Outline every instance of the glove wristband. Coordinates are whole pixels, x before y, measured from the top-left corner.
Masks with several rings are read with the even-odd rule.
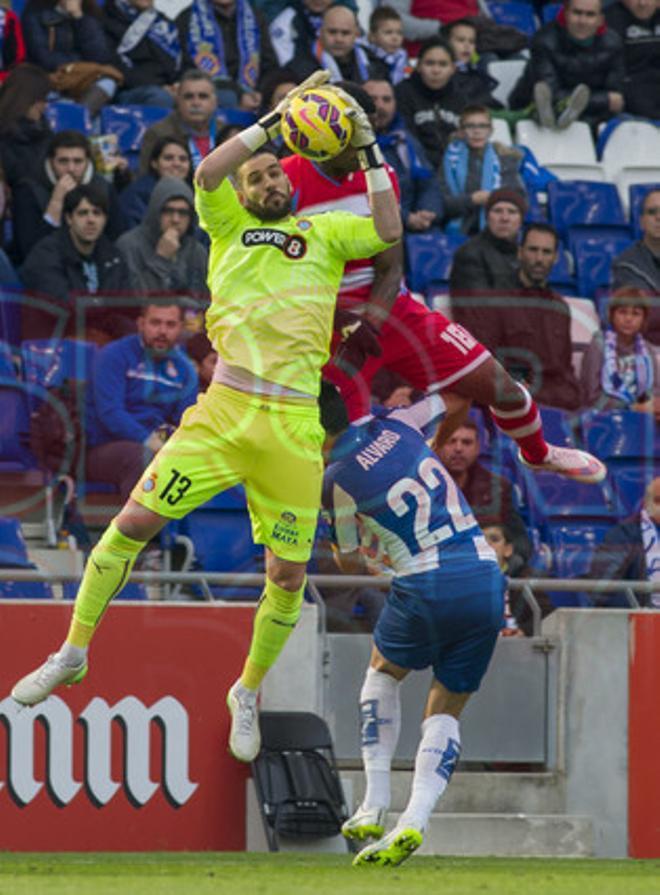
[[[239,138],[247,148],[254,152],[279,133],[280,117],[279,113],[273,112],[272,114],[265,116],[254,124],[240,132]]]
[[[386,164],[378,143],[374,142],[366,146],[360,147],[357,150],[358,159],[361,169],[364,171],[374,168],[382,168]]]
[[[369,194],[383,192],[391,190],[392,186],[389,175],[384,167],[378,167],[374,168],[370,168],[365,171],[365,177]]]

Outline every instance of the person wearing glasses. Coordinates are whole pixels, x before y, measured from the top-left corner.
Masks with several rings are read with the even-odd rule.
[[[452,140],[445,151],[439,173],[447,231],[471,235],[478,233],[486,225],[486,206],[493,191],[502,188],[514,190],[524,195],[525,187],[521,174],[522,153],[516,149],[491,140],[493,130],[491,112],[487,107],[474,105],[465,108],[460,115],[459,131],[456,139]]]
[[[163,177],[157,183],[152,193],[143,222],[138,226],[126,232],[117,243],[129,269],[131,288],[140,292],[182,293],[199,297],[208,297],[206,275],[208,254],[206,248],[196,239],[196,219],[192,189],[179,178]]]
[[[640,224],[643,237],[614,259],[612,265],[612,286],[615,291],[623,287],[632,287],[646,291],[652,296],[645,337],[655,345],[660,345],[660,189],[652,189],[645,196],[641,211]]]

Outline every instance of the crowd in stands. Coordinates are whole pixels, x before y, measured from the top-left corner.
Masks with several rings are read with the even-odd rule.
[[[373,102],[372,117],[379,144],[400,183],[408,281],[418,297],[464,325],[559,418],[568,438],[587,439],[586,414],[638,414],[651,430],[650,440],[625,456],[641,470],[634,507],[615,489],[606,495],[611,512],[595,521],[644,529],[632,576],[657,580],[660,574],[657,516],[642,507],[641,496],[656,474],[660,417],[660,154],[645,169],[635,196],[602,178],[579,189],[607,191],[617,215],[596,218],[588,201],[577,217],[557,211],[562,172],[521,139],[518,124],[533,122],[533,133],[551,132],[558,143],[576,133],[592,147],[639,118],[660,132],[660,7],[655,0],[569,0],[560,4],[455,0],[396,0],[372,5],[370,16],[352,0],[191,0],[182,4],[142,0],[31,0],[0,4],[0,271],[3,380],[26,378],[23,347],[39,340],[76,339],[95,345],[85,402],[87,412],[86,477],[114,488],[121,499],[196,393],[210,384],[216,355],[203,332],[208,241],[197,225],[192,192],[192,171],[213,147],[275,105],[285,93],[319,67],[330,69],[332,80],[360,83]],[[508,574],[527,574],[539,556],[535,536],[552,540],[525,502],[525,481],[496,452],[486,416],[478,414],[437,451],[474,507]],[[375,403],[409,402],[411,387],[402,381],[374,391]],[[511,630],[530,633],[530,619],[522,603],[511,607]],[[512,84],[499,83],[503,61],[518,73]],[[593,568],[614,574],[600,550]],[[596,256],[601,279],[588,279]],[[542,597],[544,615],[555,604]],[[637,514],[628,524],[624,508]]]

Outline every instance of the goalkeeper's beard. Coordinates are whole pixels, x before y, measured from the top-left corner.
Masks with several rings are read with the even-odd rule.
[[[292,210],[292,204],[291,197],[287,196],[281,204],[277,206],[265,203],[255,203],[248,201],[245,203],[248,210],[257,217],[264,221],[274,221],[283,219],[289,216]],[[277,194],[282,195],[284,199],[284,194]]]

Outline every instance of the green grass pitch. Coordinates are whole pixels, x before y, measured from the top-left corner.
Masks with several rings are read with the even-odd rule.
[[[660,891],[660,861],[543,859],[456,858],[414,856],[399,868],[352,868],[349,855],[189,853],[139,854],[0,854],[0,895],[186,895],[343,895],[473,895],[658,895]]]

